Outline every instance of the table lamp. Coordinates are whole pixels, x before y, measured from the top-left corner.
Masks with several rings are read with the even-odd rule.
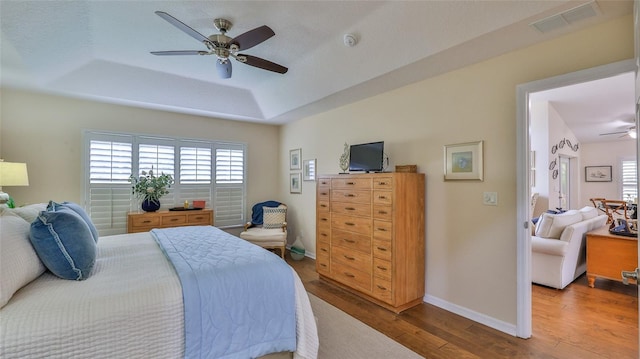
[[[29,186],[26,163],[19,163],[5,162],[0,159],[0,207],[7,207],[7,203],[10,198],[8,194],[2,191],[2,186]]]

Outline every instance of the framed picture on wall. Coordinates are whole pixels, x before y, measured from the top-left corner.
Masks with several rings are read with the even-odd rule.
[[[301,174],[299,173],[291,173],[290,176],[290,193],[301,193]]]
[[[585,182],[612,182],[612,166],[585,166]]]
[[[449,145],[444,145],[444,177],[445,181],[454,180],[483,180],[483,141],[473,142]]]
[[[290,170],[300,170],[301,168],[301,149],[300,148],[296,149],[290,150]]]
[[[312,159],[308,160],[304,160],[303,165],[303,180],[308,181],[314,181],[316,176],[316,159]]]

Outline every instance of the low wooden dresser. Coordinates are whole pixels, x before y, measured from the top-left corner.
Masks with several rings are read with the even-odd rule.
[[[638,238],[610,234],[608,230],[608,226],[586,233],[587,269],[587,275],[588,285],[593,288],[595,284],[596,277],[619,281],[622,281],[621,271],[632,271],[638,266]]]
[[[398,313],[422,302],[425,288],[425,221],[424,212],[425,190],[425,175],[416,173],[377,173],[369,174],[318,175],[317,185],[316,256],[316,269],[322,279],[333,283],[383,307]]]
[[[155,228],[164,228],[184,226],[207,225],[213,225],[213,209],[202,209],[203,210],[168,211],[146,212],[129,212],[127,218],[127,233],[145,232]]]

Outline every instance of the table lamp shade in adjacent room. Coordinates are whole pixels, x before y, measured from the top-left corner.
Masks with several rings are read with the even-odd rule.
[[[3,192],[2,189],[3,186],[28,186],[29,184],[26,163],[20,163],[6,162],[0,161],[0,206],[6,203],[9,199],[9,195]]]

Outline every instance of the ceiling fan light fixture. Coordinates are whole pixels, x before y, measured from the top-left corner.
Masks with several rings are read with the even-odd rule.
[[[232,66],[230,61],[228,60],[218,59],[216,62],[216,68],[219,78],[223,79],[227,79],[231,77],[232,71]]]

